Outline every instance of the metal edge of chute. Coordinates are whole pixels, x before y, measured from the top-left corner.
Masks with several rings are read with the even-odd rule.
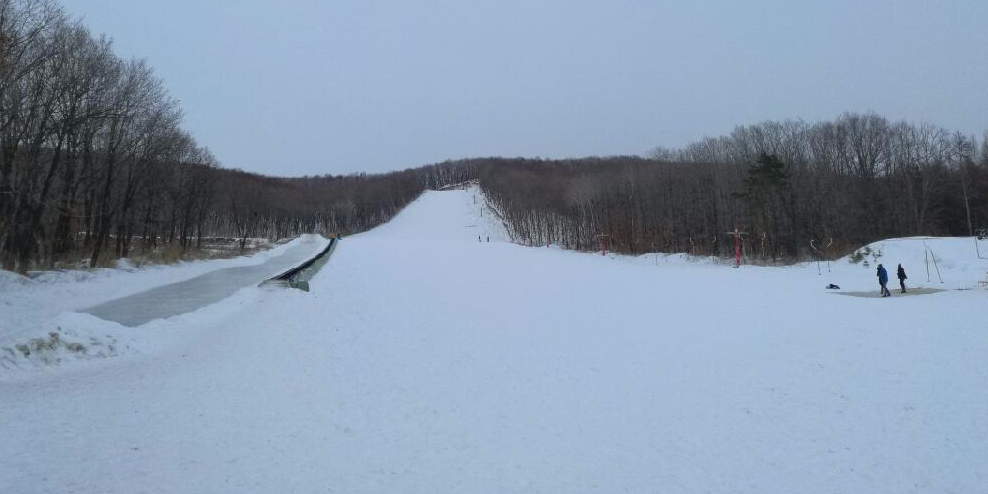
[[[313,257],[302,263],[260,283],[259,286],[272,285],[286,286],[308,292],[309,288],[308,279],[326,263],[336,247],[339,241],[339,237],[331,233],[328,245],[321,251]]]

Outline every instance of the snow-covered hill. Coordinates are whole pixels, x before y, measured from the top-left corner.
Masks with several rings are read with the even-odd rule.
[[[970,288],[976,286],[979,281],[985,281],[988,268],[988,259],[979,258],[978,241],[972,237],[959,238],[953,237],[910,237],[883,240],[863,247],[851,255],[841,259],[842,263],[868,268],[873,272],[878,263],[882,263],[889,271],[890,275],[894,278],[894,270],[899,263],[908,268],[907,273],[912,283],[937,286],[942,279],[945,288]],[[980,255],[988,258],[988,242],[981,241]]]
[[[982,491],[988,481],[988,337],[984,317],[986,290],[977,289],[884,299],[835,296],[822,287],[835,281],[846,290],[877,291],[873,262],[836,261],[819,276],[815,263],[783,268],[744,266],[738,269],[671,256],[621,257],[523,247],[504,241],[503,229],[490,221],[477,190],[425,193],[389,224],[343,240],[328,264],[310,283],[312,292],[254,287],[197,312],[133,328],[137,353],[0,376],[0,466],[0,492],[527,492],[921,493]],[[956,240],[925,240],[937,254],[946,288],[970,288],[987,267]],[[883,242],[881,263],[905,265],[913,282],[926,284],[919,239]]]

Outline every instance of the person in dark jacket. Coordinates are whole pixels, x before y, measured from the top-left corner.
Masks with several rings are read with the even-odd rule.
[[[901,289],[901,293],[906,293],[906,288],[904,282],[907,278],[905,271],[901,264],[899,264],[897,270],[897,277],[899,280]]]
[[[888,278],[888,274],[882,264],[879,264],[877,268],[877,274],[879,282],[881,289],[881,297],[889,297],[891,294],[887,288]]]

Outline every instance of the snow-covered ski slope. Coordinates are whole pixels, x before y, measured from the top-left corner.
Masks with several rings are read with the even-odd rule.
[[[814,264],[785,268],[731,267],[683,260],[681,256],[610,257],[507,244],[469,191],[427,192],[390,223],[369,233],[344,239],[325,268],[311,280],[311,292],[254,287],[194,313],[137,327],[136,354],[4,374],[0,379],[0,492],[131,492],[560,493],[564,492],[867,493],[985,492],[988,481],[988,334],[985,290],[951,290],[923,296],[874,299],[834,296],[822,288],[830,281],[855,289],[876,289],[872,268],[841,261],[822,277]],[[945,279],[975,281],[985,265],[939,252]],[[896,254],[887,246],[881,262],[894,268]],[[920,277],[921,266],[906,265],[912,280]]]

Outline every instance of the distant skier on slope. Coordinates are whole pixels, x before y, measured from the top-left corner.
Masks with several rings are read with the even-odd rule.
[[[887,288],[888,278],[888,274],[882,264],[879,264],[877,268],[877,274],[879,282],[881,289],[881,297],[889,297],[891,294]]]
[[[901,264],[899,264],[897,270],[897,276],[899,280],[901,289],[901,293],[906,293],[906,288],[904,282],[907,278],[905,271]]]

